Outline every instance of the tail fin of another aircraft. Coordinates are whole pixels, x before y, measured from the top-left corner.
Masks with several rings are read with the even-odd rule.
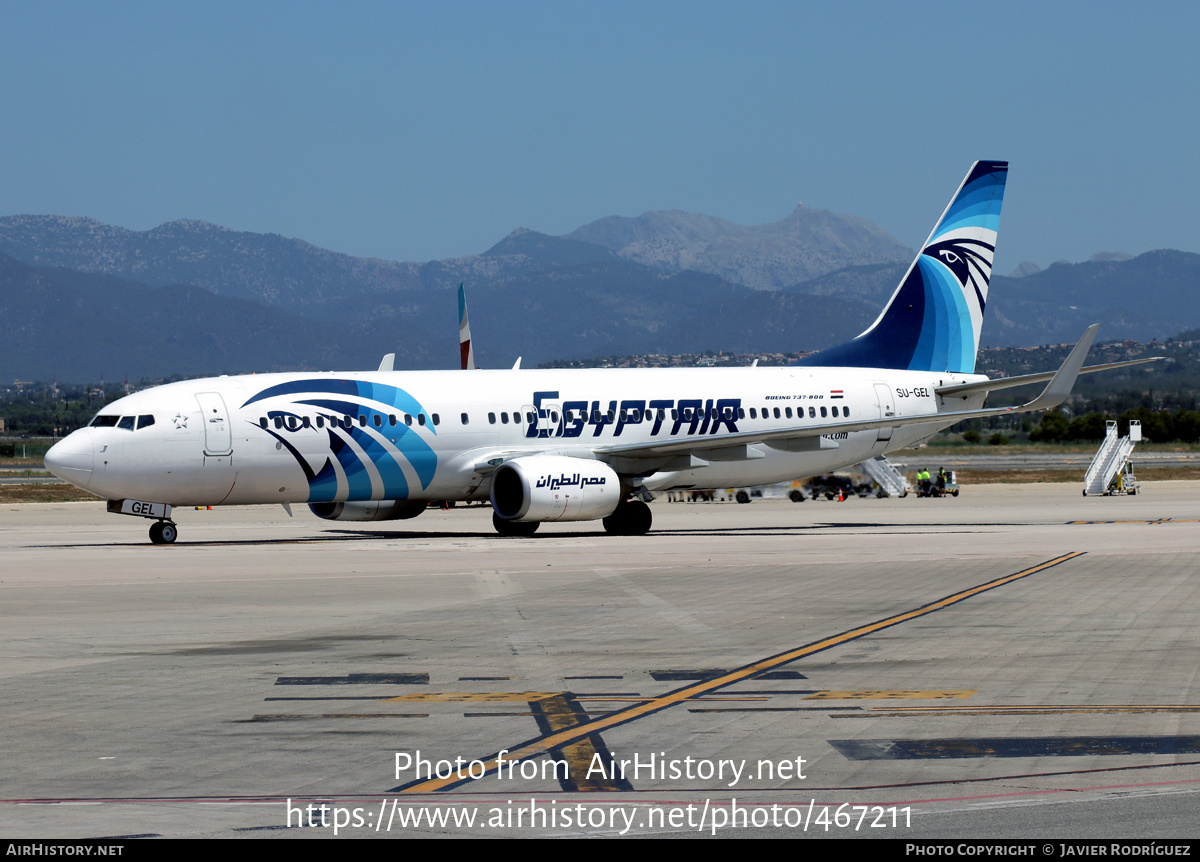
[[[973,373],[986,303],[1008,165],[1001,161],[976,161],[878,319],[857,338],[794,363],[803,366],[849,366]]]
[[[460,320],[459,324],[461,369],[466,370],[472,370],[476,369],[473,351],[466,305],[464,284],[460,283],[458,290],[458,299]]]

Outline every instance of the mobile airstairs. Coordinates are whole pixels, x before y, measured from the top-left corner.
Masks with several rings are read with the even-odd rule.
[[[881,455],[873,459],[861,462],[857,467],[880,487],[877,496],[882,497],[889,496],[904,497],[912,489],[905,475],[897,470],[885,457]]]
[[[1129,433],[1126,437],[1118,437],[1116,421],[1109,420],[1106,424],[1106,435],[1085,476],[1084,495],[1137,494],[1138,487],[1130,459],[1136,444],[1142,440],[1140,421],[1130,420]]]

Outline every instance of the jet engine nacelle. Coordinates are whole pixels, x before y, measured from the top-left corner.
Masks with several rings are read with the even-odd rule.
[[[348,521],[379,521],[415,518],[427,508],[427,502],[422,500],[403,500],[399,501],[384,500],[380,501],[363,501],[314,503],[308,505],[313,514],[322,519]]]
[[[614,471],[602,462],[561,456],[535,455],[508,460],[496,469],[491,482],[491,501],[496,514],[502,519],[527,522],[592,520],[606,517],[614,511],[621,499],[620,480]]]

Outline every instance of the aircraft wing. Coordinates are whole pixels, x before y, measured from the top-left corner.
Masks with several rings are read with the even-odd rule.
[[[987,392],[1047,381],[1053,377],[1054,372],[1044,372],[1042,373],[984,381],[976,383],[951,385],[937,388],[936,394],[943,397],[964,396],[980,392]],[[1160,361],[1166,357],[1153,357],[1087,366],[1080,369],[1079,374],[1086,374]]]
[[[945,426],[964,420],[1051,409],[1061,404],[1069,396],[1098,329],[1096,324],[1089,327],[1058,370],[1051,375],[1048,383],[1038,397],[1021,406],[888,417],[800,426],[779,429],[670,440],[658,442],[596,447],[593,451],[597,458],[608,461],[628,461],[667,459],[677,456],[713,460],[744,460],[762,456],[747,449],[749,444],[765,443],[776,448],[798,451],[818,445],[805,446],[805,440],[817,445],[820,437],[830,434],[934,423]],[[636,472],[636,464],[622,464],[618,472]],[[684,469],[682,464],[657,469]]]

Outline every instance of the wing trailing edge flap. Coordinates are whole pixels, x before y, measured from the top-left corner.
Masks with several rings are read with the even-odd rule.
[[[592,450],[597,458],[613,463],[618,472],[634,473],[638,464],[660,470],[681,468],[658,466],[661,460],[681,456],[718,461],[714,453],[733,451],[738,446],[760,443],[787,451],[803,451],[825,448],[825,436],[837,433],[933,424],[945,427],[964,420],[1052,409],[1063,403],[1070,394],[1099,327],[1096,323],[1089,327],[1057,371],[1050,375],[1048,383],[1038,397],[1021,406],[922,414],[794,427],[769,431],[742,432],[711,437],[697,437],[681,440],[598,447]]]

